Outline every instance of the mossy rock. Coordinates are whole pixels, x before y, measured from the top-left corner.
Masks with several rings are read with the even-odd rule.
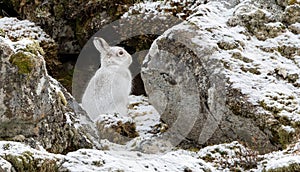
[[[9,62],[18,67],[18,73],[21,74],[27,74],[31,73],[34,68],[35,64],[35,61],[33,57],[33,54],[26,52],[17,52],[10,57]]]
[[[58,19],[63,17],[65,13],[65,8],[63,4],[58,4],[58,5],[53,7],[53,10],[54,14],[56,17]]]
[[[3,37],[5,36],[5,31],[2,29],[0,29],[0,36]],[[1,17],[0,16],[0,18],[1,18]]]
[[[283,129],[284,128],[280,128],[278,129],[279,141],[283,148],[286,148],[288,144],[292,142],[293,138],[293,136],[294,134]]]
[[[39,43],[35,41],[31,44],[26,45],[26,48],[24,50],[25,52],[29,52],[36,55],[45,55],[45,53],[43,49],[44,48],[41,48]]]
[[[262,171],[267,172],[296,172],[300,171],[300,164],[298,163],[292,163],[287,166],[277,168],[268,170],[267,171],[265,170]]]
[[[19,172],[28,172],[26,171],[35,172],[54,172],[58,171],[59,166],[57,165],[56,160],[46,159],[38,159],[34,158],[33,153],[29,152],[30,151],[26,151],[19,155],[7,155],[3,157],[6,160],[11,163],[14,168]]]

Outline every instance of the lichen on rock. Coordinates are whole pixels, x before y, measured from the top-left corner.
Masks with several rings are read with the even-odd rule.
[[[245,0],[238,5],[225,5],[221,3],[212,1],[195,7],[194,13],[184,22],[168,30],[153,43],[144,61],[142,72],[142,77],[150,102],[161,114],[161,120],[170,126],[178,124],[182,114],[186,114],[185,122],[194,124],[193,129],[183,124],[178,134],[184,134],[189,140],[185,144],[211,144],[220,143],[230,140],[238,140],[246,143],[251,147],[261,153],[284,148],[289,144],[295,141],[293,134],[282,130],[282,125],[294,128],[297,134],[300,128],[295,125],[299,120],[298,95],[298,88],[299,78],[297,74],[299,70],[299,64],[298,60],[299,54],[299,36],[288,27],[295,22],[290,20],[288,26],[281,16],[281,14],[285,15],[290,8],[296,9],[297,4],[288,5],[284,10],[274,2],[267,3],[263,0],[255,4]],[[184,101],[186,96],[189,97],[189,101]],[[195,94],[198,98],[191,100]],[[190,131],[187,135],[183,129]],[[189,122],[189,118],[195,120]],[[210,136],[208,130],[212,132]]]
[[[49,55],[48,50],[43,48],[42,43],[48,43],[49,47],[54,48],[54,41],[31,22],[27,21],[21,21],[11,18],[1,18],[0,23],[6,31],[5,37],[0,37],[0,67],[1,71],[0,76],[2,82],[0,84],[1,90],[0,94],[1,100],[0,105],[1,109],[0,118],[0,138],[6,140],[24,141],[32,145],[40,145],[50,152],[61,153],[66,153],[71,150],[76,150],[80,148],[90,148],[96,145],[96,134],[89,124],[93,125],[87,116],[86,112],[82,110],[73,97],[54,79],[48,75],[44,58]],[[78,118],[86,118],[84,125]],[[23,139],[15,139],[22,134]],[[63,115],[69,113],[69,118]]]
[[[29,171],[33,172],[48,171],[54,171],[52,172],[58,171],[59,166],[58,166],[57,162],[53,159],[36,159],[33,157],[33,153],[29,152],[23,152],[22,155],[17,156],[9,155],[5,156],[4,158],[12,164],[15,170],[22,172]]]
[[[28,52],[19,52],[17,53],[16,53],[11,56],[9,61],[14,65],[18,67],[18,70],[19,74],[28,74],[32,72],[34,65],[35,67],[34,60],[34,55]]]

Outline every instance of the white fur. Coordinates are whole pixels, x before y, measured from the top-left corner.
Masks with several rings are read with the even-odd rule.
[[[83,95],[82,100],[82,105],[92,120],[96,120],[99,115],[108,113],[109,114],[119,113],[122,117],[127,115],[128,98],[131,90],[131,83],[132,77],[130,72],[128,68],[132,62],[132,57],[127,51],[120,47],[111,47],[106,43],[104,39],[96,37],[93,41],[96,48],[101,54],[101,67],[96,72],[89,82],[87,87]]]

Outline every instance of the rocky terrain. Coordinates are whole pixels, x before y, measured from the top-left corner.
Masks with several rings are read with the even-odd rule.
[[[0,22],[0,171],[266,171],[271,172],[300,170],[300,143],[299,139],[300,123],[300,72],[300,0],[258,0],[203,1],[177,0],[153,1],[126,1],[56,2],[50,0],[45,2],[33,1],[8,1],[0,2],[2,12]],[[85,82],[100,65],[91,59],[100,56],[94,52],[89,38],[95,34],[107,38],[111,44],[122,45],[133,54],[134,62],[131,69],[134,76],[139,76],[139,87],[145,95],[131,95],[128,116],[126,118],[111,114],[103,114],[96,123],[92,122],[80,104],[80,98]],[[62,60],[67,54],[77,54],[77,64]],[[112,35],[104,34],[106,26]],[[71,70],[71,75],[64,73]],[[85,61],[92,63],[78,63]]]

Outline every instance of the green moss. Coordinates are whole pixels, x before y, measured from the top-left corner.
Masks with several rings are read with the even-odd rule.
[[[92,24],[92,19],[86,19],[84,22],[83,19],[77,18],[76,21],[75,31],[76,31],[75,33],[79,41],[80,46],[85,44],[85,34],[86,36],[89,30],[90,24],[91,22]]]
[[[65,10],[63,4],[59,4],[53,7],[55,17],[57,18],[61,18],[65,13]]]
[[[32,152],[26,151],[21,154],[22,155],[17,156],[13,155],[7,155],[3,157],[5,159],[10,162],[15,169],[19,172],[28,172],[26,171],[35,172],[41,172],[39,171],[46,172],[54,172],[58,171],[58,165],[57,165],[55,160],[51,160],[47,159],[44,160],[40,159],[35,159]]]
[[[279,141],[283,148],[285,149],[287,145],[291,142],[293,137],[293,133],[290,133],[282,128],[279,128],[278,131]]]
[[[200,148],[194,147],[192,147],[188,149],[189,151],[194,152],[199,152]]]
[[[2,29],[0,29],[0,35],[1,37],[5,37],[5,33],[6,34],[4,30]]]
[[[292,163],[287,166],[282,167],[268,170],[267,172],[296,172],[300,171],[300,164],[296,163]],[[266,171],[265,169],[264,171]]]
[[[39,55],[43,55],[45,54],[43,50],[40,46],[38,42],[35,41],[34,43],[26,45],[26,48],[24,50],[25,52],[29,52],[33,54],[37,55],[41,54]]]
[[[268,104],[263,101],[260,101],[259,103],[262,108],[273,113],[273,115],[275,115],[281,112],[283,110],[274,106],[268,106]]]
[[[69,91],[73,90],[72,89],[71,85],[72,86],[73,73],[74,69],[70,70],[67,71],[62,69],[61,71],[60,69],[60,73],[58,73],[57,77],[59,82]]]
[[[11,56],[9,62],[18,67],[18,73],[21,74],[30,74],[33,69],[35,65],[34,59],[33,58],[31,54],[23,52],[19,52],[15,54],[14,54]]]

